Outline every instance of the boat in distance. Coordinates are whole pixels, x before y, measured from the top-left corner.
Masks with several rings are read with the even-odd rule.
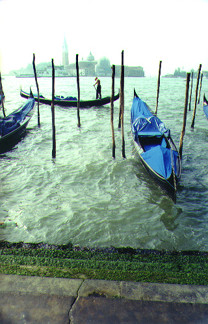
[[[98,107],[102,106],[111,102],[111,97],[109,96],[110,97],[105,97],[101,99],[87,100],[80,100],[80,108],[85,108]],[[57,105],[63,107],[77,107],[77,98],[73,97],[54,96],[54,105]],[[43,104],[50,105],[51,105],[52,101],[52,99],[48,99],[44,97],[41,95],[39,95],[39,102]],[[28,98],[32,95],[31,94],[26,92],[21,89],[20,92],[20,96],[24,98]],[[119,97],[119,93],[114,96],[113,101],[116,101]],[[35,101],[38,101],[38,97],[37,95],[33,95]]]
[[[21,139],[25,134],[26,132],[26,128],[31,118],[33,113],[33,109],[35,105],[35,101],[34,98],[31,98],[19,108],[10,114],[6,117],[2,118],[0,118],[0,153],[3,153],[7,152],[13,148]]]
[[[206,98],[204,93],[203,102],[203,110],[206,117],[208,120],[208,100]]]
[[[156,116],[152,112],[145,102],[141,100],[134,91],[134,97],[131,109],[131,129],[134,145],[137,152],[138,153],[142,163],[146,169],[163,190],[174,200],[177,189],[177,185],[181,175],[181,158],[170,134],[170,130],[166,128],[163,122]]]

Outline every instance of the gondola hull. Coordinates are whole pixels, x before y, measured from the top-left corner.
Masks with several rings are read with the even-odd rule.
[[[170,131],[166,129],[163,123],[152,113],[147,105],[135,94],[135,97],[133,101],[131,112],[131,126],[134,145],[142,163],[145,168],[152,177],[171,198],[175,200],[175,196],[179,179],[181,174],[181,160],[176,147],[170,135]]]
[[[80,108],[84,108],[99,107],[110,103],[111,101],[111,97],[105,97],[105,98],[93,100],[80,100]],[[77,100],[73,100],[59,99],[57,100],[55,97],[54,101],[54,105],[56,105],[67,108],[73,107],[77,107]],[[47,99],[42,96],[39,96],[39,102],[43,104],[50,105],[51,105],[52,100],[51,99]],[[20,96],[24,98],[29,98],[31,94],[21,90],[20,92]],[[115,95],[113,101],[116,101],[119,97],[119,93]],[[33,96],[36,102],[38,101],[38,99],[37,95],[35,95]]]
[[[7,152],[13,148],[25,135],[26,133],[26,128],[32,116],[35,100],[33,99],[29,99],[24,105],[14,112],[8,116],[4,118],[0,119],[0,134],[1,132],[0,141],[0,152],[1,154]]]
[[[1,138],[0,139],[0,154],[7,152],[13,148],[17,143],[21,141],[21,139],[25,136],[26,132],[26,128],[29,122],[29,119],[26,121],[19,127],[10,133]]]
[[[143,151],[141,147],[137,142],[133,140],[134,145],[138,156],[143,166],[156,183],[157,183],[164,192],[174,200],[175,200],[176,190],[175,191],[175,186],[177,186],[179,179],[179,178],[174,176],[173,172],[172,172],[170,177],[166,179],[166,178],[163,177],[152,168],[151,168],[149,164],[143,159],[141,154]]]

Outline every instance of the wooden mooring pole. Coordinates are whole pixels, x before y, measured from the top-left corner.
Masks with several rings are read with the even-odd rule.
[[[198,105],[200,102],[201,91],[202,85],[203,73],[201,73],[200,86],[198,100]]]
[[[118,129],[122,128],[121,127],[121,123],[122,107],[122,101],[123,99],[122,97],[123,95],[121,87],[122,89],[122,72],[124,75],[124,71],[122,71],[123,67],[123,58],[124,60],[123,56],[123,52],[122,50],[121,57],[121,69],[120,76],[121,74],[120,83],[120,96],[119,94],[120,102],[119,116]]]
[[[190,92],[189,105],[189,111],[191,111],[191,105],[192,95],[193,81],[193,72],[191,72],[191,87]]]
[[[56,140],[55,123],[55,113],[54,104],[55,88],[55,72],[54,65],[54,61],[52,58],[52,101],[51,105],[52,121],[52,153],[52,158],[55,158],[56,156]]]
[[[4,93],[2,84],[1,71],[0,73],[0,88],[1,102],[3,114],[4,117],[6,117],[4,103]]]
[[[121,119],[121,123],[122,141],[122,157],[125,158],[126,158],[125,153],[125,148],[124,131],[124,51],[122,51],[121,54],[121,72],[120,89],[120,103]]]
[[[157,89],[157,93],[156,106],[155,115],[157,115],[158,104],[159,100],[159,95],[160,85],[160,81],[161,71],[162,61],[160,61],[159,64],[158,78]]]
[[[111,103],[111,121],[112,137],[112,156],[115,160],[115,142],[114,125],[113,121],[114,117],[114,99],[113,101],[114,95],[115,79],[115,65],[113,65],[112,68],[112,86]]]
[[[37,79],[37,76],[35,64],[35,54],[33,54],[33,67],[35,80],[37,89],[38,101],[38,127],[40,127],[40,118],[39,103],[39,87]]]
[[[194,128],[195,118],[196,113],[197,101],[198,91],[199,81],[202,65],[203,64],[200,64],[198,70],[197,81],[195,95],[195,105],[193,115],[192,121],[191,128]]]
[[[181,159],[182,157],[183,141],[183,140],[185,133],[186,123],[187,113],[188,103],[189,87],[190,77],[190,73],[187,73],[186,84],[186,89],[185,102],[184,111],[183,124],[180,140],[179,149],[179,153]]]
[[[79,69],[78,58],[78,54],[76,54],[76,64],[77,80],[77,87],[78,93],[77,108],[77,113],[78,123],[78,127],[81,127],[80,118],[80,92],[79,77]]]

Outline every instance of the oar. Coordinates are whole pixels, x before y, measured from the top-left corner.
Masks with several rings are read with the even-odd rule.
[[[176,177],[174,165],[174,158],[172,149],[170,147],[171,153],[171,163],[173,175],[174,192],[174,203],[176,200],[176,194],[177,188]]]

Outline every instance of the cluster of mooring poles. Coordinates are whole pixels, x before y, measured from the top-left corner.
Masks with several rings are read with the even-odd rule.
[[[189,73],[187,73],[186,83],[186,87],[185,104],[184,111],[183,126],[180,139],[179,149],[179,153],[182,159],[182,157],[183,139],[185,134],[186,121],[187,115],[188,105],[189,107],[189,111],[191,111],[191,99],[193,83],[193,72]],[[203,73],[201,73],[202,65],[203,64],[199,64],[199,68],[198,69],[196,86],[195,93],[195,102],[194,106],[193,115],[192,119],[191,128],[194,129],[195,120],[197,104],[201,103],[200,102],[200,98],[202,85]],[[189,92],[189,88],[190,78],[191,80],[191,84],[190,95]],[[199,85],[199,81],[200,83],[200,88]]]
[[[124,127],[124,50],[121,53],[121,64],[120,87],[120,105],[119,116],[118,129],[121,129],[122,141],[122,157],[126,159],[125,150]],[[183,139],[185,134],[186,121],[187,115],[188,105],[189,103],[189,112],[191,109],[191,100],[193,84],[193,72],[187,73],[186,84],[185,104],[184,108],[183,125],[180,139],[179,148],[179,153],[182,158]],[[54,61],[52,58],[52,101],[51,105],[52,121],[52,141],[53,145],[52,150],[52,157],[55,158],[56,156],[56,147],[55,124],[55,111],[54,107],[55,87],[55,74]],[[112,141],[112,157],[115,158],[115,150],[116,146],[115,143],[114,120],[114,105],[115,79],[115,65],[112,65],[112,82],[111,105],[111,119]],[[196,87],[195,96],[195,102],[192,121],[191,128],[194,128],[195,119],[197,103],[198,105],[200,102],[200,97],[202,85],[203,72],[202,74],[201,71],[202,66],[200,63],[198,70]],[[80,90],[79,73],[79,69],[78,54],[76,54],[76,64],[77,86],[78,97],[77,104],[77,118],[78,122],[77,126],[81,128],[80,115]],[[35,54],[33,54],[33,67],[36,85],[37,89],[38,101],[38,125],[40,128],[39,94],[39,89],[35,64]],[[162,64],[161,60],[159,63],[156,104],[155,115],[157,115],[159,99],[160,85],[161,70]],[[0,75],[0,95],[4,96],[3,95],[3,90],[1,80],[1,73]],[[189,92],[189,88],[190,78],[191,80],[190,95]],[[2,100],[3,111],[5,117],[4,106]],[[199,85],[199,80],[200,82],[200,88]]]
[[[121,56],[121,68],[120,91],[120,102],[119,121],[118,128],[121,128],[122,138],[122,154],[123,158],[126,158],[125,153],[124,127],[124,51],[122,51]],[[52,158],[56,158],[56,141],[55,120],[54,98],[55,96],[55,74],[54,61],[52,58],[52,100],[51,104],[52,122]],[[115,64],[112,67],[112,83],[111,106],[111,117],[112,139],[113,143],[112,150],[112,157],[115,158],[115,140],[113,120],[114,108],[114,102],[113,97],[114,99],[115,75]],[[78,54],[76,54],[76,64],[77,86],[78,97],[77,104],[77,118],[78,122],[77,126],[81,128],[80,115],[80,92],[79,73],[79,69]],[[38,107],[38,125],[40,128],[40,121],[39,98],[39,87],[37,77],[35,62],[35,54],[33,54],[33,68],[36,86],[37,87]],[[31,93],[32,96],[32,90]]]
[[[191,102],[193,83],[193,72],[189,73],[187,73],[186,82],[185,104],[184,108],[183,123],[180,139],[179,148],[179,152],[181,159],[182,157],[183,140],[185,133],[186,124],[188,105],[189,107],[189,111],[191,111]],[[202,85],[203,73],[201,73],[202,65],[203,64],[200,64],[198,69],[196,86],[195,95],[195,102],[192,120],[191,126],[192,130],[194,127],[196,111],[197,106],[200,102],[200,98]],[[161,71],[162,61],[160,61],[159,64],[158,78],[157,87],[157,93],[156,106],[155,115],[157,115],[158,105],[159,99],[160,81]],[[191,82],[190,93],[189,92],[189,86],[190,80],[191,78]],[[199,87],[199,83],[200,81],[200,85]]]
[[[120,100],[120,105],[119,116],[118,129],[121,129],[122,141],[122,158],[126,158],[125,152],[125,148],[124,129],[124,51],[122,51],[121,54],[121,66],[120,85],[120,90],[119,94]],[[115,80],[114,82],[115,76],[115,65],[112,65],[112,84],[111,103],[111,119],[112,139],[112,157],[115,158],[115,150],[116,146],[115,143],[114,124],[114,99],[113,101],[114,96],[114,92]]]
[[[181,133],[180,141],[179,146],[179,153],[181,159],[182,157],[183,140],[185,133],[186,121],[187,115],[188,101],[189,87],[190,77],[190,73],[187,73],[186,84],[186,90],[185,101],[184,112],[183,121],[183,125]]]

